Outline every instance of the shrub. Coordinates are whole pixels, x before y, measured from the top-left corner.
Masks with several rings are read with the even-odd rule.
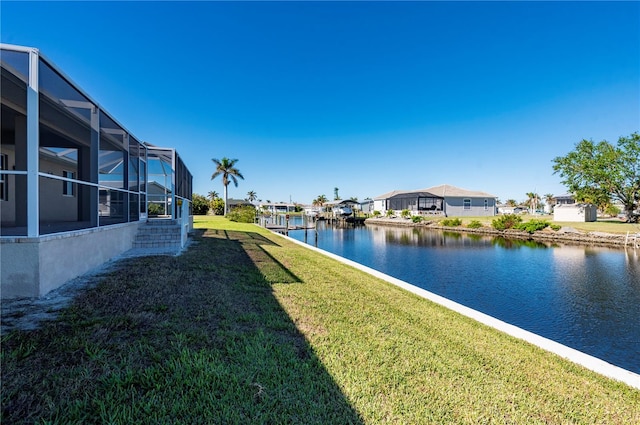
[[[209,209],[209,201],[202,195],[194,193],[192,196],[192,208],[193,214],[198,215],[206,215]]]
[[[386,211],[386,216],[389,217],[393,216],[395,214],[393,210],[391,209],[390,209]]]
[[[413,223],[419,223],[423,221],[423,217],[419,216],[414,216],[411,218]]]
[[[224,200],[221,198],[214,198],[210,203],[211,210],[213,211],[213,214],[218,215],[223,215],[224,213]]]
[[[456,227],[461,225],[462,223],[462,221],[458,218],[454,218],[456,219],[445,219],[440,222],[440,225],[448,227]]]
[[[249,206],[239,206],[234,208],[227,214],[227,218],[231,221],[245,223],[254,223],[255,221],[256,211],[255,207]]]
[[[621,211],[617,206],[609,204],[604,210],[604,213],[609,216],[611,217],[615,217],[622,212]]]
[[[150,203],[148,205],[148,215],[150,216],[159,215],[164,213],[164,208],[160,204]]]
[[[479,228],[483,226],[478,220],[473,220],[466,226],[469,228],[475,229]]]
[[[381,212],[377,210],[374,210],[373,212],[373,216],[376,217],[380,216],[381,214]]]
[[[409,218],[411,215],[411,213],[409,209],[403,209],[401,212],[401,217],[404,218]]]
[[[523,223],[519,223],[514,226],[514,228],[525,231],[531,234],[536,231],[541,230],[549,226],[549,224],[547,221],[541,220],[532,219],[532,220]]]
[[[554,224],[550,224],[549,226],[552,230],[556,231],[560,230],[562,226],[560,225]]]
[[[504,230],[512,228],[518,224],[522,222],[521,216],[514,214],[505,214],[492,221],[492,227],[498,230]]]

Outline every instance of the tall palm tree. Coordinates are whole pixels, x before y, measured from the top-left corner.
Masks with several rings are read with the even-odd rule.
[[[552,204],[554,197],[554,195],[550,193],[548,193],[544,195],[544,198],[548,206],[548,212],[552,212],[552,208],[554,205]]]
[[[339,189],[338,187],[334,187],[334,200],[338,200],[342,199],[340,198],[338,193]]]
[[[208,191],[208,196],[211,201],[212,201],[219,197],[219,194],[215,191],[210,191],[209,193]]]
[[[539,197],[540,196],[536,193],[534,192],[533,192],[526,193],[527,197],[528,197],[527,204],[529,206],[531,214],[535,213],[537,205],[538,205]]]
[[[237,178],[244,179],[240,171],[234,166],[239,159],[229,159],[224,156],[221,160],[214,158],[212,160],[216,166],[215,172],[211,175],[211,180],[215,179],[218,176],[222,176],[222,180],[224,188],[224,200],[225,202],[224,211],[225,217],[228,212],[228,194],[227,187],[231,180],[237,188],[238,184]]]
[[[257,193],[254,191],[249,191],[247,194],[247,198],[249,202],[252,202],[256,200],[257,198]]]
[[[313,205],[322,207],[328,200],[324,194],[323,195],[319,195],[316,199],[313,200]]]

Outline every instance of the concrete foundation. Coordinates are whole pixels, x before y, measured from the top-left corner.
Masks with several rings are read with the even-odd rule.
[[[121,224],[44,236],[36,238],[4,238],[0,240],[0,298],[40,297],[70,280],[98,266],[132,248],[140,222],[130,222]]]

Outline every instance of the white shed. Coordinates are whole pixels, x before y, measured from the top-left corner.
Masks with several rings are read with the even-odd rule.
[[[593,222],[597,220],[597,207],[591,204],[559,204],[554,207],[554,221],[569,222]]]

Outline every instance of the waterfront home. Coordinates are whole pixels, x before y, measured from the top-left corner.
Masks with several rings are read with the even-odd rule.
[[[576,202],[574,197],[570,194],[564,194],[562,195],[554,196],[552,199],[552,203],[555,207],[555,205],[560,205],[575,204]]]
[[[359,206],[359,202],[348,199],[346,200],[337,200],[326,202],[324,206],[326,210],[331,211],[333,215],[337,217],[344,216],[348,216],[352,214],[355,209]]]
[[[374,210],[380,211],[383,216],[389,209],[399,213],[405,209],[410,211],[412,215],[474,216],[494,216],[496,212],[496,196],[485,192],[468,190],[445,184],[424,189],[408,191],[397,190],[383,194],[374,198]]]
[[[372,214],[374,210],[374,200],[372,199],[365,199],[364,201],[360,202],[359,207],[360,211],[361,211],[366,214]]]
[[[230,211],[235,208],[238,207],[242,207],[249,206],[255,208],[256,208],[256,205],[247,200],[230,198],[226,201],[228,201],[228,210]]]
[[[192,189],[192,176],[174,149],[157,147],[139,140],[35,48],[0,44],[1,93],[0,196],[0,291],[2,298],[38,297],[134,247],[134,240],[147,221],[148,204],[162,205],[161,214],[168,219],[154,222],[170,225],[179,245],[184,246],[191,228],[190,205]]]
[[[264,211],[266,211],[272,214],[295,212],[296,210],[296,204],[290,203],[260,203],[258,209]]]

